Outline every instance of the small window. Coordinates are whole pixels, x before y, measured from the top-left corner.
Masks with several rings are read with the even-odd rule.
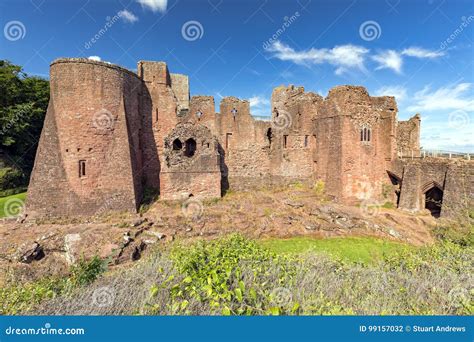
[[[308,147],[308,142],[309,136],[307,135],[305,135],[304,142],[304,147]]]
[[[283,138],[283,144],[284,148],[287,148],[288,136],[289,135],[284,135]]]
[[[200,119],[203,114],[199,109],[196,113],[196,115],[198,119],[199,121]]]
[[[233,115],[233,119],[235,120],[237,113],[238,112],[236,108],[234,107],[231,112]]]
[[[182,143],[179,139],[175,139],[173,142],[173,147],[172,147],[174,151],[177,151],[182,149]]]
[[[156,123],[158,121],[158,117],[159,111],[158,113],[158,108],[156,108],[155,113],[155,119]]]
[[[362,127],[360,131],[360,141],[365,142],[370,142],[371,140],[371,129],[367,127]]]
[[[190,157],[192,157],[195,153],[197,146],[196,142],[193,138],[189,138],[191,139],[186,140],[185,145],[185,156]]]
[[[79,163],[79,177],[85,177],[86,175],[86,161],[84,160],[80,160]]]

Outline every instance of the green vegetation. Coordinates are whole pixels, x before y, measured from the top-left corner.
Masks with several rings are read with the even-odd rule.
[[[318,239],[307,237],[296,237],[288,239],[268,239],[260,241],[262,245],[278,254],[288,254],[292,255],[313,252],[327,254],[343,261],[358,262],[366,264],[376,262],[381,260],[386,256],[391,255],[401,250],[412,249],[413,247],[401,243],[368,237],[333,238],[323,239]]]
[[[6,210],[14,211],[14,213],[17,213],[17,209],[19,210],[21,208],[15,207],[18,209],[11,207],[8,210],[6,207],[7,202],[13,199],[17,199],[23,202],[23,204],[26,198],[26,192],[25,192],[23,193],[22,193],[6,197],[0,198],[0,218],[7,216]]]
[[[33,166],[37,143],[39,139],[49,99],[49,81],[36,77],[31,77],[24,73],[21,67],[4,60],[0,60],[0,191],[10,190],[27,184],[30,172]]]
[[[331,250],[341,247],[346,248],[366,249],[370,246],[378,246],[380,253],[365,263],[353,262],[360,259],[349,256],[342,258],[328,258],[322,253],[311,253],[311,248],[304,253],[276,253],[262,243],[235,234],[215,240],[195,242],[191,244],[177,242],[166,250],[151,252],[149,256],[132,267],[113,272],[88,285],[78,287],[75,292],[57,296],[42,303],[33,312],[39,314],[100,314],[215,315],[340,315],[347,314],[370,315],[378,314],[387,315],[414,314],[418,315],[463,314],[474,314],[472,283],[474,246],[464,246],[448,241],[441,241],[433,246],[414,248],[402,248],[396,251],[381,241],[367,239],[343,241],[337,239],[339,245],[330,245]],[[110,305],[92,306],[95,291],[105,291],[113,301]],[[298,246],[298,251],[305,249]]]
[[[70,277],[47,277],[36,281],[23,284],[19,284],[13,279],[9,280],[9,285],[0,288],[0,315],[11,315],[24,313],[28,312],[36,306],[45,301],[56,297],[60,295],[66,295],[79,287],[88,285],[97,279],[100,274],[105,271],[105,263],[97,257],[95,257],[88,261],[82,259],[77,266],[71,267]]]

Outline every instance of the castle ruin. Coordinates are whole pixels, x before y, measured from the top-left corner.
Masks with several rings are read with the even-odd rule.
[[[394,96],[372,97],[363,86],[339,86],[332,88],[326,98],[294,86],[274,88],[271,101],[272,117],[269,121],[256,120],[251,114],[249,102],[233,97],[222,98],[217,114],[213,96],[189,96],[188,76],[169,73],[166,63],[139,61],[136,73],[112,64],[84,59],[58,59],[52,63],[50,76],[51,96],[28,190],[27,213],[33,217],[91,215],[106,211],[135,211],[139,208],[145,189],[157,190],[162,200],[203,199],[220,197],[229,188],[246,190],[258,187],[280,186],[297,181],[312,184],[323,181],[327,196],[335,201],[348,204],[393,202],[399,208],[416,211],[426,208],[435,216],[452,216],[463,212],[472,205],[473,171],[472,162],[420,158],[420,116],[416,115],[407,121],[397,121],[397,106]]]

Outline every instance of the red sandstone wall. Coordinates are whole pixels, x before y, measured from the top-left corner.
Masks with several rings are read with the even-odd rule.
[[[51,97],[30,183],[27,208],[31,215],[90,215],[105,207],[105,211],[116,210],[136,210],[141,195],[140,170],[140,160],[136,158],[134,152],[139,146],[139,136],[132,133],[137,131],[139,125],[138,106],[138,89],[130,90],[132,84],[139,84],[136,75],[123,69],[102,63],[79,59],[70,59],[55,61],[51,67]],[[80,177],[79,160],[85,161],[86,174]],[[48,203],[44,205],[47,197]]]

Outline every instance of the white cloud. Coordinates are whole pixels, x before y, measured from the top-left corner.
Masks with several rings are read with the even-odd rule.
[[[372,56],[372,59],[380,65],[374,70],[387,69],[391,69],[400,75],[402,68],[403,60],[399,53],[393,50],[387,50],[379,53],[379,54]]]
[[[165,12],[167,7],[167,0],[136,0],[138,3],[142,5],[142,7],[149,9],[154,12]]]
[[[394,96],[397,102],[402,102],[406,97],[407,93],[407,89],[401,86],[383,86],[375,91],[375,95],[378,96]]]
[[[352,45],[352,44],[336,46],[330,49],[325,48],[319,49],[313,48],[306,50],[297,51],[289,46],[279,41],[276,41],[266,49],[267,51],[272,52],[274,57],[284,61],[290,61],[296,64],[305,65],[328,63],[336,67],[335,73],[339,75],[351,69],[358,69],[365,72],[364,59],[369,50],[361,46]]]
[[[90,60],[97,61],[101,61],[101,57],[97,56],[89,56],[88,59]]]
[[[405,49],[400,53],[403,55],[419,58],[429,58],[431,59],[443,56],[446,54],[442,51],[435,51],[422,48],[418,47],[411,47],[406,49]]]
[[[125,9],[118,12],[118,16],[121,17],[122,20],[129,23],[134,23],[138,21],[139,20],[137,16],[136,16],[131,12]]]
[[[250,104],[251,113],[254,115],[261,116],[269,116],[270,114],[270,102],[269,100],[262,96],[254,96],[248,99]]]
[[[429,86],[427,86],[420,91],[415,93],[412,100],[413,104],[406,109],[411,112],[424,111],[451,110],[463,110],[468,112],[472,112],[474,108],[474,98],[471,90],[473,83],[458,83],[458,84],[441,87],[435,90],[431,90]]]

